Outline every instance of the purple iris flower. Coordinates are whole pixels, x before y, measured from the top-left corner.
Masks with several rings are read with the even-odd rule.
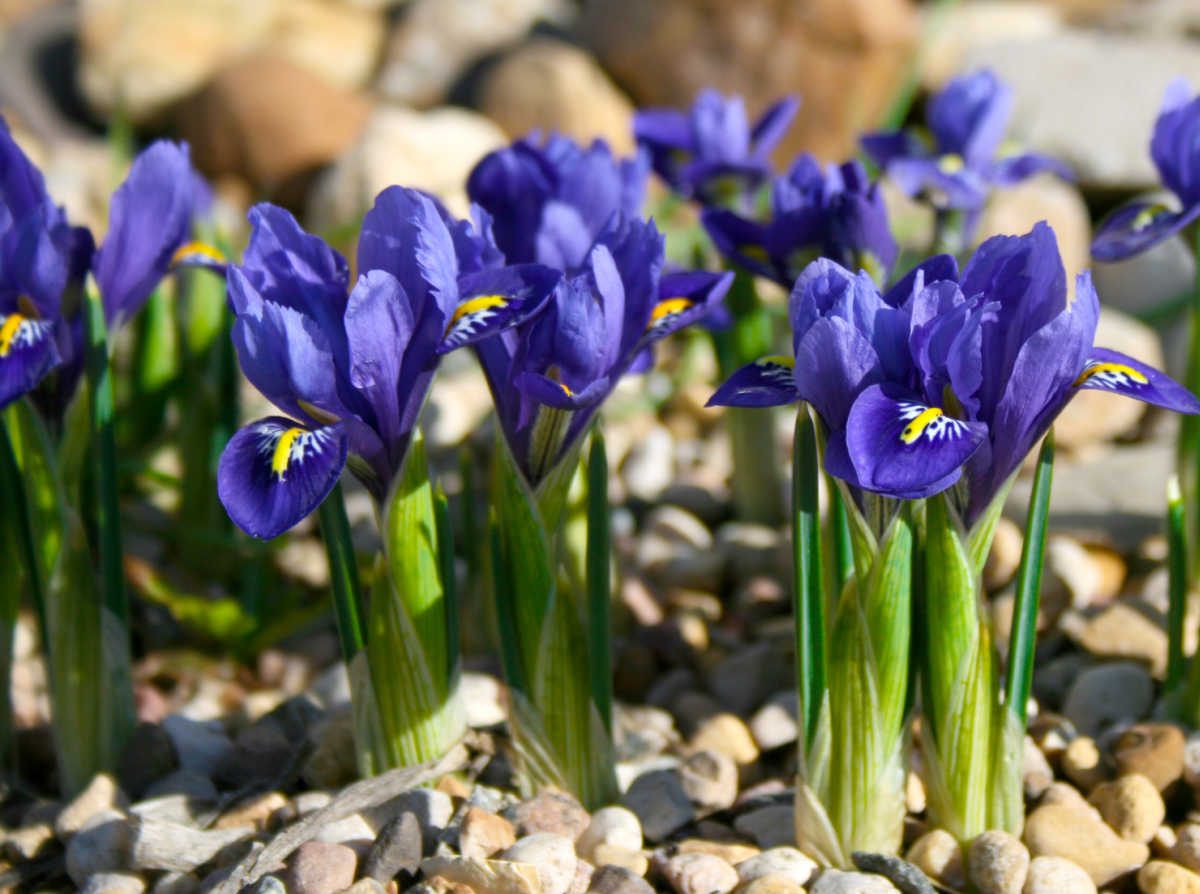
[[[638,217],[647,169],[643,161],[617,161],[601,141],[585,150],[566,138],[552,138],[543,150],[525,140],[485,157],[468,179],[468,196],[479,205],[480,228],[511,262],[536,262],[563,271],[563,279],[542,313],[476,346],[506,438],[528,479],[536,484],[576,442],[600,405],[626,372],[643,372],[652,364],[652,343],[716,310],[732,282],[732,274],[664,271],[664,240],[654,225]]]
[[[53,405],[60,410],[72,392],[83,367],[82,283],[90,269],[96,278],[109,327],[116,328],[141,308],[159,281],[168,273],[178,249],[184,244],[201,195],[199,178],[190,166],[187,147],[159,140],[136,157],[128,176],[112,197],[107,235],[98,252],[88,229],[69,225],[63,210],[48,196],[42,176],[16,144],[0,120],[0,409],[33,389],[52,371],[58,371]]]
[[[826,468],[856,489],[901,499],[916,499],[943,491],[965,478],[960,503],[968,525],[978,518],[1075,393],[1082,389],[1105,389],[1183,413],[1200,414],[1200,400],[1165,375],[1125,355],[1092,345],[1100,305],[1088,272],[1077,277],[1074,299],[1068,300],[1065,274],[1053,230],[1042,222],[1024,236],[997,236],[982,243],[959,276],[954,258],[940,254],[920,264],[883,296],[864,273],[856,276],[830,260],[813,261],[798,280],[789,301],[795,357],[766,357],[737,371],[709,400],[713,405],[770,406],[805,400],[817,411],[827,433]]]
[[[1106,261],[1117,261],[1139,253],[1176,233],[1200,217],[1200,96],[1193,96],[1187,82],[1181,78],[1169,83],[1153,132],[1150,152],[1163,184],[1175,194],[1181,206],[1177,211],[1156,203],[1136,201],[1121,207],[1100,224],[1092,245],[1093,257]]]
[[[347,262],[320,239],[303,231],[287,211],[265,203],[250,209],[251,239],[242,262],[227,269],[229,297],[235,318],[232,335],[245,376],[289,418],[274,415],[245,426],[234,435],[222,454],[218,471],[218,494],[233,521],[251,535],[266,539],[282,534],[315,509],[335,485],[347,461],[376,497],[382,500],[405,455],[441,354],[493,335],[541,306],[562,275],[541,265],[500,266],[497,252],[466,222],[453,220],[431,196],[394,186],[381,193],[364,219],[358,245],[358,279],[351,289]]]
[[[871,183],[862,164],[856,160],[824,170],[811,155],[799,155],[786,175],[773,180],[771,191],[771,217],[766,223],[750,220],[726,209],[708,208],[702,214],[702,222],[717,248],[728,258],[747,269],[790,288],[805,267],[817,257],[825,257],[851,269],[866,269],[878,283],[885,281],[897,254],[897,245],[890,231],[886,206],[876,184]]]
[[[634,118],[634,135],[639,145],[649,150],[653,169],[678,193],[707,205],[741,208],[772,173],[768,156],[782,138],[799,107],[799,99],[787,97],[772,105],[751,128],[742,98],[736,95],[727,99],[713,89],[703,89],[687,112],[669,108],[640,110]]]
[[[936,207],[946,210],[978,211],[994,186],[1009,186],[1046,169],[1071,180],[1071,172],[1059,161],[1034,153],[998,155],[1012,110],[1013,92],[988,69],[957,77],[929,101],[926,114],[927,134],[908,130],[867,134],[860,141],[865,152],[908,196],[927,195]]]

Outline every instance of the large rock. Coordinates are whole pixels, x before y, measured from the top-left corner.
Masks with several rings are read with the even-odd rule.
[[[309,218],[316,229],[341,225],[357,220],[372,205],[376,194],[393,183],[425,190],[441,197],[455,214],[466,216],[468,207],[465,191],[466,176],[482,156],[508,143],[504,133],[490,120],[474,112],[450,107],[424,112],[385,104],[375,109],[357,141],[316,184],[309,205]]]
[[[782,164],[802,148],[837,161],[855,151],[858,133],[875,125],[902,78],[917,31],[916,13],[908,0],[808,0],[785,4],[772,0],[589,0],[585,7],[581,31],[604,65],[644,105],[688,106],[699,89],[709,86],[744,95],[751,113],[758,113],[782,94],[798,93],[805,103],[776,157]]]
[[[366,98],[331,84],[279,55],[250,55],[227,65],[201,92],[190,99],[179,111],[180,134],[191,143],[195,164],[208,175],[240,174],[262,189],[273,189],[338,157],[359,134],[367,120],[371,104]]]
[[[308,0],[82,0],[79,11],[81,56],[80,83],[86,97],[97,111],[106,115],[119,106],[136,122],[152,118],[176,101],[200,87],[225,65],[241,55],[266,47],[329,84],[347,89],[363,86],[376,65],[383,43],[386,25],[380,12],[348,5]],[[309,97],[299,84],[294,96],[302,101]]]
[[[512,137],[521,137],[536,129],[564,134],[586,144],[598,137],[604,138],[617,153],[626,154],[633,150],[632,105],[591,57],[584,51],[568,43],[548,38],[537,38],[518,48],[500,61],[485,77],[479,89],[478,101],[481,111],[496,122]]]
[[[1091,31],[1070,30],[1042,40],[997,42],[972,48],[964,55],[964,68],[989,67],[1014,88],[1015,98],[1011,136],[1071,164],[1083,185],[1127,189],[1152,188],[1159,180],[1148,151],[1150,135],[1168,81],[1181,75],[1193,83],[1200,83],[1200,55],[1191,43],[1163,38],[1109,34]]]
[[[970,51],[996,43],[1014,40],[1027,41],[1056,36],[1064,28],[1063,15],[1049,4],[1035,0],[978,0],[974,2],[945,7],[924,6],[921,11],[927,25],[933,24],[929,19],[936,19],[939,27],[927,27],[928,41],[921,54],[920,71],[922,84],[930,90],[937,90],[963,69],[965,58]]]
[[[423,107],[432,106],[441,100],[449,87],[469,64],[497,48],[518,39],[540,20],[566,24],[571,5],[562,0],[411,0],[388,45],[376,86],[384,96],[406,104]]]

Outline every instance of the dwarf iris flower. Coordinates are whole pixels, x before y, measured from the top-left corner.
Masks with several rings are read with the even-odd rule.
[[[538,307],[554,287],[561,274],[540,265],[482,266],[494,253],[467,223],[452,220],[433,198],[413,190],[391,187],[379,195],[364,220],[358,246],[359,278],[351,290],[347,261],[317,237],[304,232],[288,212],[266,203],[251,209],[252,237],[241,264],[228,268],[228,290],[235,318],[232,334],[245,376],[290,418],[271,415],[237,431],[223,452],[218,473],[218,494],[234,522],[253,536],[270,539],[287,530],[317,507],[336,483],[347,461],[376,497],[381,500],[403,460],[440,355],[492,335]]]
[[[1069,179],[1070,171],[1056,160],[1038,154],[1005,152],[1002,142],[1012,110],[1013,91],[987,69],[956,78],[929,101],[926,114],[927,133],[908,130],[867,134],[860,140],[865,153],[909,196],[927,195],[936,208],[973,212],[981,208],[993,186],[1009,186],[1045,169]]]
[[[787,97],[772,105],[751,128],[742,99],[736,96],[727,99],[715,90],[705,89],[698,94],[690,110],[686,112],[670,108],[640,110],[634,118],[634,134],[638,144],[649,151],[654,170],[680,195],[696,199],[706,205],[741,206],[771,174],[769,155],[782,138],[799,107],[798,99]]]
[[[107,236],[97,252],[89,230],[69,225],[63,210],[47,194],[43,178],[0,122],[0,409],[32,390],[53,370],[59,370],[58,392],[69,397],[83,367],[82,285],[89,270],[95,275],[109,328],[117,327],[138,311],[167,272],[188,235],[193,215],[206,198],[204,186],[190,166],[187,147],[159,140],[137,156],[125,181],[112,196]]]
[[[1200,216],[1200,96],[1193,96],[1187,82],[1181,78],[1169,83],[1155,124],[1150,146],[1150,152],[1163,184],[1175,194],[1181,207],[1176,211],[1158,203],[1139,201],[1128,204],[1117,210],[1101,224],[1092,244],[1092,253],[1099,260],[1116,261],[1138,254],[1181,230]]]
[[[898,248],[889,228],[887,210],[877,185],[871,183],[862,165],[857,160],[823,170],[811,155],[800,155],[786,175],[773,180],[771,191],[771,217],[766,223],[750,220],[726,209],[708,208],[702,214],[702,222],[716,246],[726,257],[753,272],[790,288],[808,263],[818,257],[827,257],[846,267],[867,269],[878,283],[884,280],[896,256]]]
[[[601,141],[584,150],[565,138],[555,138],[543,150],[523,141],[484,158],[468,180],[468,194],[490,217],[483,225],[509,262],[534,261],[563,271],[564,277],[544,312],[476,347],[507,439],[530,482],[539,481],[577,441],[599,406],[626,372],[640,372],[650,368],[652,343],[712,312],[727,291],[733,276],[698,272],[664,273],[664,239],[653,224],[637,217],[646,170],[635,162],[615,160]]]
[[[883,296],[865,274],[855,275],[830,260],[815,261],[799,278],[789,300],[795,357],[768,357],[742,368],[718,390],[709,403],[734,406],[771,406],[804,399],[814,407],[828,433],[826,468],[856,489],[899,499],[921,498],[946,490],[967,475],[961,503],[968,526],[990,504],[1070,399],[1081,389],[1104,389],[1183,413],[1200,414],[1200,401],[1167,376],[1122,353],[1092,346],[1100,306],[1088,272],[1077,277],[1074,299],[1068,300],[1065,275],[1052,229],[1042,222],[1024,237],[997,236],[982,243],[959,276],[952,256],[938,256],[919,265]]]

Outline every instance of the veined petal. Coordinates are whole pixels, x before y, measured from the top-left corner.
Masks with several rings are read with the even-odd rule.
[[[956,480],[963,464],[980,446],[987,434],[987,427],[982,423],[962,421],[949,416],[940,408],[927,405],[889,386],[875,385],[864,390],[855,401],[847,420],[845,439],[847,454],[856,471],[860,487],[902,499],[923,498],[944,489]]]
[[[882,376],[881,364],[874,348],[864,335],[845,319],[833,317],[818,319],[796,344],[795,379],[798,395],[813,405],[828,429],[835,431],[845,428],[846,419],[854,400],[862,389],[879,381]]]
[[[705,406],[769,407],[794,403],[800,399],[794,377],[794,359],[786,356],[767,356],[744,366],[733,374],[709,399]]]
[[[315,509],[334,487],[347,459],[347,440],[342,423],[310,429],[283,417],[268,417],[241,428],[228,443],[220,458],[217,477],[218,495],[232,520],[249,535],[270,540],[291,528]]]
[[[659,295],[658,300],[651,312],[650,319],[640,345],[642,348],[708,315],[727,293],[733,282],[732,271],[721,274],[702,272],[664,274],[659,283]]]
[[[539,308],[551,294],[561,278],[561,272],[536,264],[527,264],[483,271],[459,277],[460,302],[451,316],[437,350],[439,354],[479,341],[521,321]]]
[[[25,316],[20,313],[12,313],[0,320],[0,409],[34,389],[45,375],[60,363],[60,355],[55,344],[55,322],[48,320],[41,320]]]
[[[351,384],[366,397],[372,408],[381,434],[389,447],[396,448],[409,432],[400,428],[403,402],[408,398],[407,388],[413,383],[401,381],[401,366],[409,350],[415,326],[411,305],[399,281],[385,270],[372,270],[361,275],[348,300],[344,321],[349,350],[349,376]]]
[[[1106,390],[1132,397],[1150,404],[1182,413],[1200,414],[1200,400],[1188,390],[1163,373],[1125,354],[1107,348],[1093,348],[1086,364],[1074,384],[1075,388]]]
[[[1147,202],[1134,202],[1118,209],[1104,219],[1099,225],[1091,247],[1093,257],[1103,261],[1118,261],[1140,253],[1178,232],[1200,216],[1200,202],[1181,211],[1173,211],[1164,205]]]
[[[605,377],[593,381],[583,390],[576,392],[571,390],[566,384],[538,373],[526,372],[516,376],[514,384],[523,394],[539,404],[563,410],[575,410],[598,403],[609,392],[609,379]]]
[[[200,241],[187,241],[178,247],[172,255],[169,266],[172,270],[181,267],[197,267],[209,270],[220,275],[224,276],[229,264],[228,258],[216,247]]]

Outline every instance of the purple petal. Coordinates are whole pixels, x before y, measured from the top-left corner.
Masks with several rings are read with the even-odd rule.
[[[545,266],[530,264],[483,271],[459,277],[459,290],[462,297],[447,326],[437,350],[439,354],[487,338],[527,317],[541,307],[562,277],[560,272]]]
[[[748,220],[726,209],[705,209],[701,215],[701,222],[718,250],[727,258],[755,274],[774,279],[779,275],[771,263],[765,247],[766,237],[766,228],[757,222]]]
[[[650,321],[640,343],[642,348],[705,317],[726,295],[733,282],[734,276],[732,272],[721,274],[701,272],[665,274],[659,283],[659,299],[651,313]]]
[[[779,100],[767,109],[755,124],[750,136],[755,156],[765,160],[785,134],[800,106],[800,98],[789,96]]]
[[[991,166],[989,177],[995,185],[1010,186],[1038,173],[1046,171],[1053,173],[1062,179],[1072,183],[1075,179],[1074,174],[1070,167],[1057,159],[1037,153],[1026,153],[996,160]]]
[[[195,180],[186,146],[158,140],[136,158],[126,179],[114,194],[111,202],[107,235],[97,252],[93,270],[103,300],[109,329],[115,328],[139,310],[167,271],[175,251],[187,238],[196,202]]]
[[[1013,96],[1011,88],[1004,84],[989,70],[981,70],[954,79],[930,101],[927,112],[927,121],[941,153],[958,153],[970,167],[978,167],[990,161],[1003,137],[1012,110]]]
[[[544,204],[553,194],[558,178],[549,161],[534,147],[525,143],[517,143],[509,147],[493,152],[483,158],[469,174],[466,191],[472,201],[488,211],[493,217],[497,245],[510,263],[527,263],[537,261],[534,239],[539,227]]]
[[[1162,205],[1146,202],[1134,202],[1121,207],[1108,216],[1099,224],[1091,246],[1093,256],[1100,261],[1118,261],[1140,253],[1177,233],[1200,216],[1200,202],[1180,211],[1172,211]]]
[[[1111,391],[1177,412],[1195,415],[1200,413],[1200,400],[1188,390],[1160,371],[1122,353],[1104,348],[1093,348],[1086,364],[1074,384],[1078,389],[1095,389]]]
[[[48,372],[62,362],[56,345],[54,321],[31,318],[19,313],[6,315],[0,323],[0,409],[6,407],[15,400],[34,389]]]
[[[910,131],[877,132],[864,135],[859,140],[864,152],[879,169],[884,170],[896,159],[927,156],[931,152],[931,148]]]
[[[800,399],[795,380],[793,358],[782,356],[768,356],[746,365],[734,373],[709,399],[706,406],[768,407],[794,403]]]
[[[798,396],[812,404],[829,430],[834,431],[843,429],[851,406],[859,393],[866,387],[879,381],[882,375],[881,365],[874,349],[864,335],[845,319],[835,317],[818,319],[797,343],[795,358],[795,381]]]
[[[914,290],[934,282],[945,280],[958,281],[958,265],[953,255],[941,254],[924,260],[910,270],[893,285],[883,297],[884,302],[893,307],[903,307],[914,295]],[[921,278],[920,285],[916,284],[919,276]]]
[[[48,200],[42,175],[12,138],[6,123],[0,117],[0,232],[5,231],[16,222]]]
[[[875,385],[864,390],[855,401],[848,417],[845,432],[846,452],[855,470],[859,487],[900,499],[916,499],[932,495],[951,485],[961,475],[961,467],[980,446],[987,434],[987,425],[956,419],[893,388]]]
[[[987,197],[988,187],[978,170],[962,166],[962,160],[952,156],[939,158],[898,158],[887,164],[886,173],[904,193],[910,196],[927,195],[932,204],[939,208],[967,210],[980,207]]]
[[[545,205],[535,239],[537,259],[539,263],[562,270],[572,270],[583,264],[594,239],[594,233],[588,226],[578,207],[553,199]]]
[[[291,528],[319,506],[337,482],[347,457],[347,440],[342,424],[310,429],[282,417],[268,417],[241,428],[228,443],[220,458],[217,476],[218,495],[231,519],[246,533],[262,539],[271,539]]]
[[[1200,96],[1192,96],[1185,80],[1176,79],[1169,85],[1158,117],[1155,124],[1150,146],[1150,151],[1164,184],[1179,196],[1184,205],[1192,205],[1200,202],[1200,102]]]
[[[372,270],[362,275],[349,297],[344,322],[349,350],[349,375],[351,384],[363,394],[373,409],[378,429],[397,463],[410,430],[401,428],[402,409],[410,383],[401,381],[401,369],[414,332],[415,320],[409,301],[399,281],[386,271]]]

